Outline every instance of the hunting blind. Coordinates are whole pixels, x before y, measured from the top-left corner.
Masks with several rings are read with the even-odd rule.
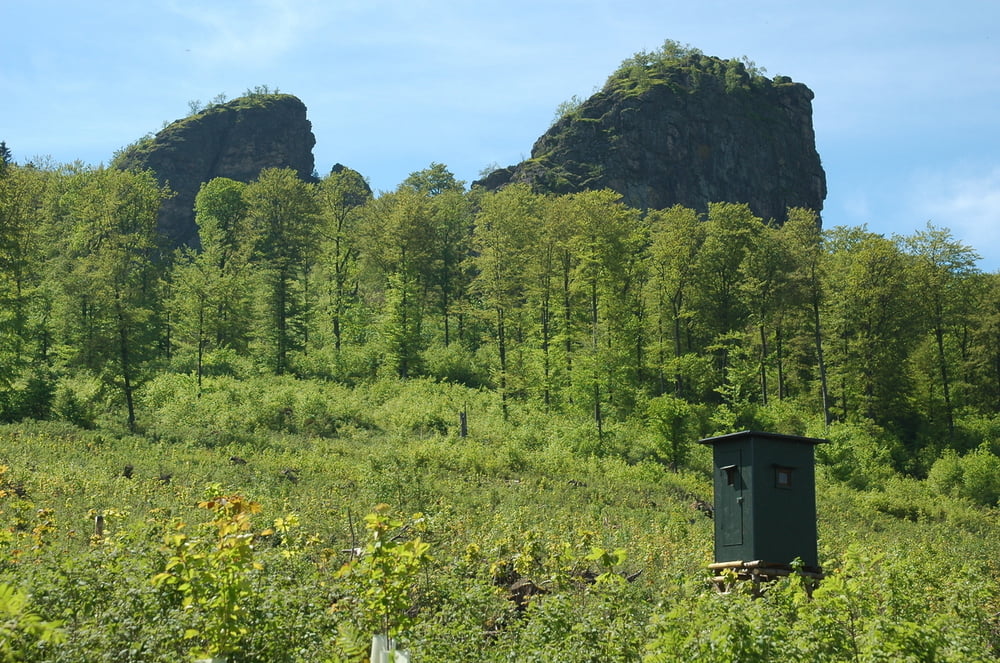
[[[699,442],[713,447],[715,541],[713,570],[732,569],[767,575],[788,575],[794,560],[799,559],[805,572],[818,573],[814,447],[826,440],[752,431],[744,431],[705,439]]]

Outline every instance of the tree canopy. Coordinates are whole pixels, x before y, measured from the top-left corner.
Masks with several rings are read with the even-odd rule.
[[[821,230],[815,212],[792,209],[782,227],[755,216],[745,204],[714,203],[704,215],[682,207],[644,212],[629,208],[610,190],[546,197],[517,184],[495,192],[469,191],[439,162],[411,174],[396,190],[374,197],[359,174],[341,167],[317,183],[303,182],[290,170],[267,170],[249,185],[222,178],[205,183],[195,202],[201,247],[168,254],[157,244],[155,210],[165,194],[147,174],[88,168],[41,170],[8,162],[0,181],[0,274],[5,313],[0,328],[6,419],[21,416],[29,377],[46,366],[50,399],[59,381],[81,369],[102,374],[128,402],[146,375],[161,371],[234,370],[234,360],[262,371],[349,381],[385,376],[437,378],[497,389],[508,403],[540,401],[546,408],[585,413],[598,429],[655,411],[684,412],[686,417],[744,427],[764,425],[763,413],[779,404],[828,423],[865,421],[885,432],[896,468],[920,474],[944,448],[965,451],[985,441],[969,417],[996,417],[1000,394],[1000,365],[996,351],[998,283],[975,268],[976,253],[933,224],[907,237],[883,237],[862,227]],[[663,50],[663,58],[698,55],[673,46]],[[43,412],[53,404],[43,398],[31,411]]]

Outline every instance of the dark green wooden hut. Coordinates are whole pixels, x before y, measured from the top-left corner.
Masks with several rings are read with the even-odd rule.
[[[826,440],[753,431],[744,431],[700,440],[704,444],[712,445],[714,454],[715,556],[716,566],[731,562],[758,563],[763,566],[786,567],[798,557],[807,569],[818,570],[814,458],[814,446]]]

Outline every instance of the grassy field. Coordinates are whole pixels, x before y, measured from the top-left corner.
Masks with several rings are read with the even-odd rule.
[[[705,566],[712,561],[713,522],[693,505],[712,496],[708,450],[692,444],[689,465],[676,472],[648,459],[648,434],[628,421],[596,438],[587,421],[515,408],[506,422],[492,393],[429,382],[386,382],[362,388],[274,379],[209,383],[201,397],[178,375],[148,385],[141,409],[144,434],[131,436],[102,418],[87,431],[64,423],[30,422],[0,428],[0,582],[0,660],[59,661],[173,661],[215,655],[234,661],[365,661],[372,634],[389,631],[416,661],[660,661],[881,660],[988,661],[1000,655],[997,510],[934,492],[928,482],[888,475],[861,490],[823,464],[817,469],[820,561],[830,575],[811,596],[797,579],[776,583],[761,599],[715,593]],[[469,435],[460,437],[458,412],[468,412]]]

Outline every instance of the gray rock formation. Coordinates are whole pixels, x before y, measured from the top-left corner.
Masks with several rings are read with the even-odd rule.
[[[311,179],[314,171],[313,147],[315,142],[304,104],[294,96],[282,94],[255,94],[211,107],[190,117],[173,122],[153,137],[127,149],[115,163],[119,168],[152,169],[160,182],[168,184],[175,195],[160,206],[159,225],[170,246],[197,245],[197,229],[194,218],[194,201],[201,184],[219,176],[245,182],[253,181],[264,168],[293,168],[302,179]]]
[[[726,61],[696,53],[672,60],[638,67],[634,62],[612,75],[603,89],[563,116],[534,145],[530,160],[495,172],[476,184],[493,191],[509,182],[530,182],[537,191],[560,193],[607,187],[620,193],[627,204],[639,208],[663,209],[678,204],[704,211],[711,202],[747,203],[759,217],[783,221],[788,207],[804,207],[820,212],[826,195],[826,178],[815,146],[811,101],[814,97],[810,89],[785,77],[769,79],[736,60]]]

